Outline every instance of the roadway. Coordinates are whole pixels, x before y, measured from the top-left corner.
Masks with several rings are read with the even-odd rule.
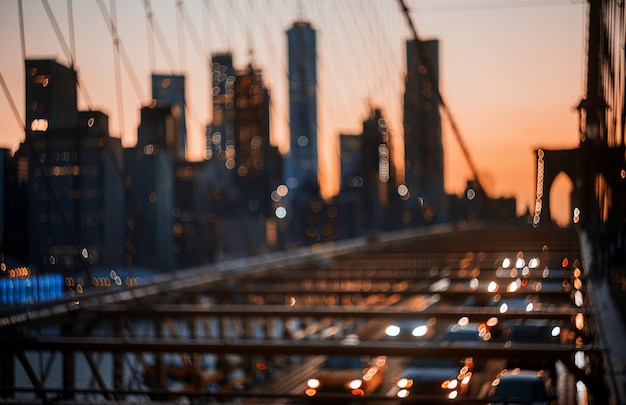
[[[550,372],[558,404],[601,403],[607,398],[602,354],[598,352],[598,328],[591,313],[586,274],[577,233],[571,229],[500,228],[451,230],[443,226],[411,232],[383,234],[344,243],[330,244],[180,272],[140,281],[134,288],[98,288],[42,308],[5,308],[0,315],[1,346],[12,348],[0,354],[14,365],[2,374],[4,399],[46,401],[59,396],[66,402],[147,400],[173,402],[181,400],[262,403],[297,403],[335,400],[375,403],[398,402],[396,385],[409,358],[450,358],[460,362],[470,357],[474,366],[468,390],[454,400],[458,403],[485,403],[491,383],[505,367],[532,367]],[[359,399],[343,392],[305,395],[307,380],[318,375],[326,357],[336,356],[387,357],[383,380],[377,390]],[[519,340],[504,325],[521,321],[559,327],[557,335]],[[389,324],[414,320],[428,320],[431,332],[415,338],[394,338],[384,333]],[[469,323],[480,327],[472,342],[446,336],[448,328]],[[415,398],[440,402],[441,389],[410,394]],[[345,339],[357,335],[358,342],[346,345]],[[188,377],[175,379],[174,371]]]

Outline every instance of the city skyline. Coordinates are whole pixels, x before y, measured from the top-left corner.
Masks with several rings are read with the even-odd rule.
[[[488,6],[466,10],[408,3],[422,38],[438,38],[441,42],[441,83],[447,101],[460,124],[465,138],[492,195],[516,195],[519,209],[531,205],[534,188],[534,158],[531,150],[536,147],[574,147],[577,143],[577,118],[573,108],[582,96],[584,5],[552,1],[549,5],[519,8]],[[320,108],[319,115],[320,162],[323,186],[334,183],[323,176],[335,175],[339,133],[355,132],[371,108],[381,107],[390,125],[396,149],[402,120],[401,103],[404,73],[404,49],[408,31],[396,2],[367,2],[365,6],[350,8],[355,2],[307,3],[298,11],[296,2],[269,1],[262,4],[244,1],[198,3],[189,1],[182,13],[171,3],[153,2],[155,21],[161,29],[166,29],[169,47],[177,41],[177,18],[198,17],[190,24],[197,28],[203,20],[207,38],[204,54],[192,51],[200,46],[191,39],[178,49],[179,66],[167,67],[173,58],[154,52],[154,73],[185,73],[189,105],[188,128],[192,161],[198,159],[204,137],[201,131],[210,120],[209,69],[199,61],[215,52],[232,51],[235,67],[239,69],[251,62],[262,71],[272,99],[272,140],[285,154],[288,147],[286,72],[286,29],[300,17],[310,22],[320,35],[318,48]],[[138,83],[129,82],[123,68],[125,126],[120,131],[118,107],[115,101],[114,55],[109,32],[96,2],[74,4],[76,31],[76,67],[93,109],[101,109],[110,116],[112,135],[121,136],[125,146],[134,145],[137,133],[136,115],[149,98],[150,71],[136,67]],[[0,65],[0,72],[9,84],[11,95],[23,118],[23,75],[21,68],[16,3],[2,3],[3,37],[15,39],[1,46],[3,55],[16,55]],[[25,3],[26,58],[54,55],[64,64],[65,58],[41,4]],[[133,39],[149,37],[142,5],[130,3],[117,10],[121,42],[134,63],[143,66],[150,63],[146,45],[131,52]],[[470,175],[444,122],[445,174],[446,191],[459,194]],[[15,148],[24,138],[16,119],[4,112],[0,119],[0,146]],[[51,6],[63,33],[68,31],[66,4],[53,2]],[[486,44],[501,43],[483,49],[482,57],[473,59],[467,47],[479,37]],[[342,23],[352,28],[351,45],[329,44],[340,37]],[[371,26],[372,37],[364,37],[368,20],[377,10],[383,27]],[[351,69],[343,54],[350,56],[360,51],[365,59],[355,61],[361,67]],[[504,66],[508,53],[520,54],[516,69]],[[458,29],[472,27],[461,42],[453,35],[455,23]],[[84,21],[92,21],[90,43],[85,44]],[[222,36],[212,33],[232,19],[234,23]],[[495,27],[502,33],[496,42],[484,32]],[[389,46],[382,59],[376,59],[373,49]],[[501,100],[503,93],[512,90],[516,100]],[[2,111],[11,111],[4,96],[0,104]],[[475,27],[485,18],[489,23],[484,31]],[[87,105],[85,94],[80,93],[79,103],[82,109]],[[261,16],[258,20],[234,17],[249,14]],[[474,95],[474,103],[467,103],[465,92]],[[492,75],[489,82],[482,78],[483,69]],[[280,24],[267,19],[273,10]],[[97,50],[100,59],[90,58],[92,50]],[[352,79],[369,86],[349,85]],[[143,88],[143,99],[139,94],[134,85]],[[544,93],[538,93],[536,85],[543,85]],[[192,29],[181,34],[190,39]],[[166,47],[153,43],[153,50]],[[129,35],[129,20],[135,20]],[[268,32],[263,41],[258,33]],[[535,36],[543,35],[540,42]]]

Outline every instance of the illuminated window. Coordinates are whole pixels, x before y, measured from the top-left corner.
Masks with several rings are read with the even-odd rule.
[[[47,84],[48,86],[50,80],[50,76],[48,75],[36,75],[33,80],[34,84],[35,83],[41,84],[43,87],[47,87]]]
[[[43,132],[47,130],[48,128],[48,120],[46,119],[36,119],[31,122],[31,130],[34,131],[39,131]]]
[[[298,145],[303,147],[308,145],[309,141],[309,139],[305,136],[299,136],[297,139],[297,141]]]

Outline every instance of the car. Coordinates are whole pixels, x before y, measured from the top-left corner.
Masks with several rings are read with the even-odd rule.
[[[386,356],[369,357],[353,356],[329,356],[323,363],[321,367],[313,377],[307,380],[305,394],[310,397],[316,396],[319,392],[345,392],[350,393],[355,396],[363,396],[367,394],[375,392],[381,385],[384,379],[384,375],[387,367]]]
[[[485,324],[474,322],[469,322],[466,318],[462,318],[457,322],[450,324],[442,335],[440,341],[444,344],[458,346],[479,346],[490,340],[490,336],[486,328]]]
[[[503,369],[493,381],[488,395],[492,405],[499,404],[511,404],[520,403],[534,405],[546,405],[555,403],[555,392],[549,372],[542,370],[535,370],[515,368],[515,369]]]
[[[385,339],[388,340],[413,341],[424,341],[432,339],[434,337],[436,330],[435,326],[436,322],[435,318],[428,319],[405,319],[394,322],[385,328]]]
[[[454,399],[461,395],[467,393],[472,376],[473,364],[472,359],[468,358],[461,361],[453,358],[412,358],[403,372],[396,382],[396,397],[400,399],[410,398],[412,396],[424,394],[439,395],[447,399]]]
[[[560,339],[561,329],[558,323],[542,319],[517,319],[513,320],[508,320],[502,323],[502,339],[507,342],[518,343],[542,343],[546,344],[553,343],[559,343]]]
[[[530,312],[540,309],[541,306],[534,300],[530,297],[509,297],[503,298],[499,295],[495,295],[492,299],[488,305],[492,307],[496,307],[500,313],[505,313],[511,310]]]

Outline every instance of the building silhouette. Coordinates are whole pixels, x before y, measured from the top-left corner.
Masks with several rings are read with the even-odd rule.
[[[316,187],[318,183],[317,115],[317,88],[316,33],[309,22],[298,21],[287,31],[288,45],[288,50],[290,141],[290,148],[287,160],[286,184],[291,188],[297,187],[304,188]]]
[[[76,71],[49,59],[25,61],[26,75],[26,138],[14,156],[8,187],[16,193],[13,207],[19,204],[21,216],[12,225],[27,232],[19,232],[11,243],[26,246],[27,252],[17,250],[18,256],[28,256],[27,261],[44,273],[51,272],[88,277],[92,268],[120,265],[122,261],[123,215],[121,211],[124,195],[119,173],[122,150],[120,139],[110,137],[108,130],[108,117],[100,111],[77,111]]]
[[[366,197],[365,201],[368,229],[373,230],[383,230],[388,227],[387,211],[390,201],[390,193],[394,179],[393,165],[391,163],[391,150],[389,140],[388,127],[380,109],[373,109],[368,117],[363,123],[363,136],[362,154],[363,173],[365,180],[363,188]]]
[[[141,109],[140,121],[136,145],[125,150],[125,182],[132,191],[132,198],[127,199],[126,219],[126,251],[125,258],[127,264],[164,271],[177,268],[173,247],[174,243],[174,222],[173,211],[176,192],[175,173],[175,151],[178,144],[178,121],[171,105],[154,103]]]
[[[233,169],[235,164],[234,160],[235,102],[234,90],[235,82],[235,72],[231,53],[217,53],[212,56],[211,71],[211,79],[212,87],[211,91],[213,120],[207,131],[206,151],[205,155],[207,159],[214,159],[223,160],[229,169]]]
[[[337,202],[341,216],[339,223],[341,238],[361,236],[365,233],[374,233],[385,230],[395,229],[399,221],[393,218],[399,214],[394,208],[397,192],[394,196],[396,174],[391,159],[391,147],[388,127],[380,109],[372,109],[368,117],[363,122],[361,135],[340,135],[341,164],[341,189]]]
[[[368,197],[364,191],[365,180],[363,166],[363,138],[362,134],[340,134],[339,138],[340,148],[340,192],[336,199],[336,201],[340,214],[340,220],[339,225],[342,238],[348,238],[361,236],[366,231],[367,223],[367,214],[365,208],[365,201]]]
[[[408,194],[403,204],[404,222],[413,226],[447,220],[444,185],[444,161],[441,120],[437,90],[438,84],[431,81],[439,78],[439,40],[422,41],[424,51],[420,52],[415,41],[411,40],[406,42],[407,75],[404,100],[405,181]]]
[[[240,198],[242,206],[252,216],[260,216],[264,219],[272,215],[270,194],[279,184],[281,173],[277,172],[274,158],[278,149],[270,144],[270,104],[269,93],[263,82],[261,72],[257,70],[250,64],[245,70],[236,74],[235,89],[235,160],[237,176],[241,192]]]
[[[287,31],[288,47],[288,64],[290,136],[290,149],[286,161],[285,183],[289,189],[289,193],[287,197],[287,219],[289,226],[289,238],[295,245],[312,239],[309,235],[311,227],[310,215],[312,202],[319,199],[317,129],[317,91],[316,34],[310,23],[303,21],[298,21]]]
[[[487,200],[481,196],[470,198],[474,185],[470,182],[464,196],[445,196],[443,189],[443,152],[439,111],[432,81],[438,71],[438,41],[427,41],[428,63],[420,60],[414,43],[407,42],[407,73],[404,116],[406,173],[404,184],[399,184],[391,158],[391,136],[381,109],[372,109],[364,120],[361,135],[340,135],[341,165],[341,192],[327,201],[319,194],[317,148],[316,33],[308,22],[298,21],[288,31],[291,148],[286,160],[270,142],[270,93],[263,82],[262,73],[251,64],[239,71],[234,68],[231,53],[213,54],[211,67],[213,122],[207,125],[205,161],[186,161],[185,76],[152,74],[153,102],[141,108],[136,145],[123,149],[120,140],[109,135],[108,117],[100,111],[77,111],[77,76],[74,70],[50,59],[26,60],[26,139],[13,156],[5,149],[2,156],[2,263],[28,264],[35,272],[60,274],[68,278],[71,287],[88,284],[108,268],[124,271],[132,269],[164,272],[244,256],[438,222],[484,220],[489,218],[489,207],[496,206],[501,219],[515,216],[514,199]],[[436,72],[431,78],[426,65]]]
[[[218,188],[217,179],[220,175],[211,176],[214,171],[226,171],[223,165],[213,164],[218,161],[183,162],[179,161],[175,163],[175,194],[173,212],[173,227],[172,232],[174,245],[172,249],[177,259],[176,263],[178,268],[185,268],[212,263],[216,260],[217,241],[216,208],[215,195],[212,191]]]
[[[172,112],[178,119],[177,142],[172,145],[176,160],[183,162],[186,158],[187,135],[186,124],[185,84],[185,77],[181,75],[152,74],[152,97],[155,102],[162,104],[166,104],[172,106]]]

